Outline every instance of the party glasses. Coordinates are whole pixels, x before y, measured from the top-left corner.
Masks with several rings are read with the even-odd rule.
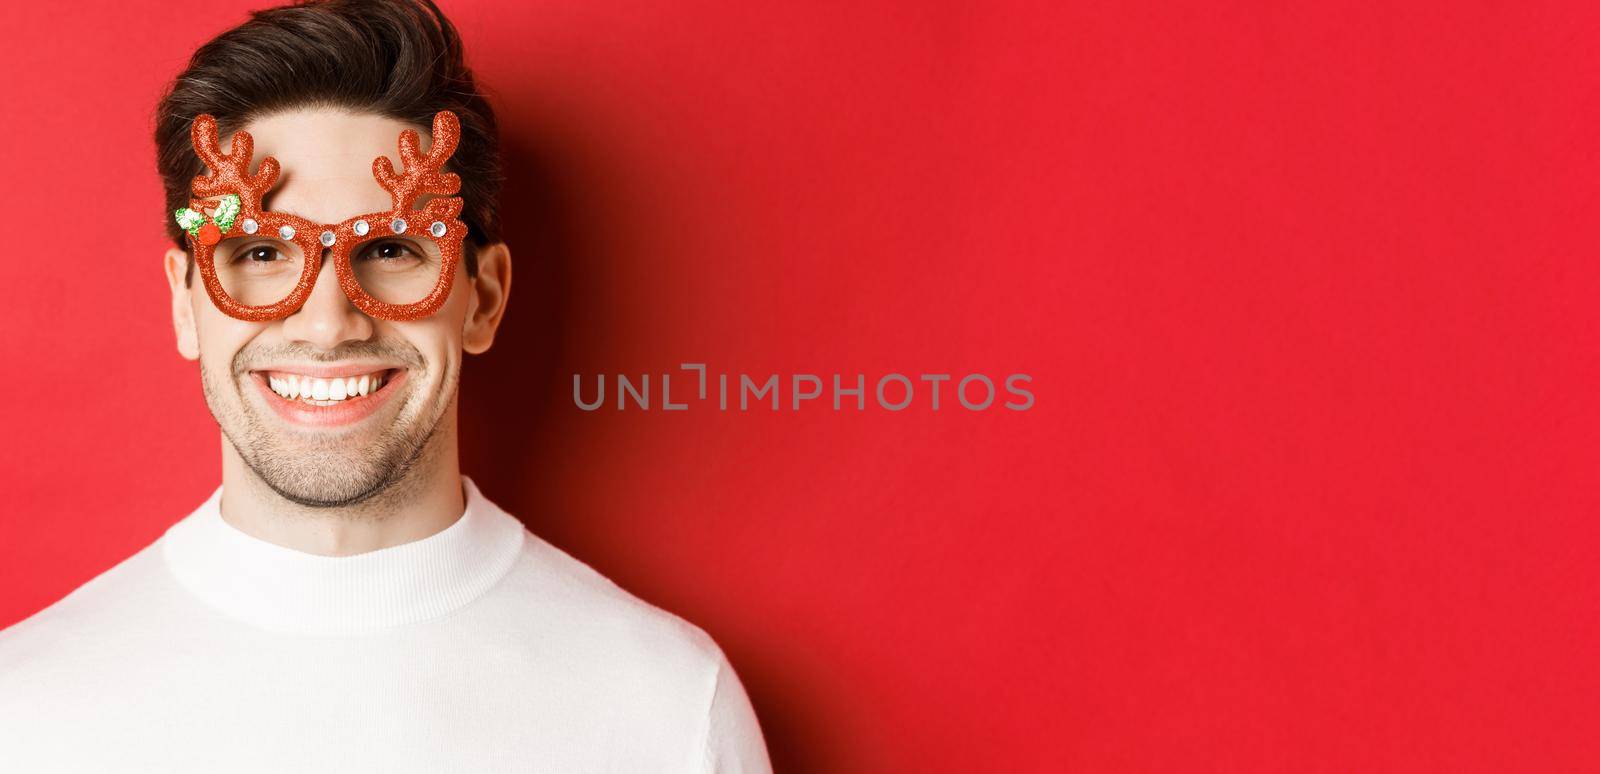
[[[215,117],[203,113],[192,121],[191,138],[197,154],[213,172],[193,178],[191,205],[174,213],[185,233],[208,295],[222,312],[243,321],[268,321],[287,317],[304,304],[319,274],[324,250],[330,250],[340,288],[357,308],[371,317],[398,321],[422,319],[434,313],[449,294],[467,228],[458,218],[464,201],[458,196],[431,198],[420,211],[411,208],[420,194],[455,194],[460,188],[459,175],[439,171],[459,143],[459,118],[447,109],[434,115],[430,149],[420,153],[418,132],[406,128],[398,137],[403,170],[397,173],[386,155],[373,160],[374,179],[391,195],[393,209],[356,216],[335,224],[320,224],[289,214],[260,210],[261,198],[275,183],[281,170],[275,157],[264,157],[256,174],[249,174],[254,139],[242,129],[234,135],[229,154],[221,151]]]

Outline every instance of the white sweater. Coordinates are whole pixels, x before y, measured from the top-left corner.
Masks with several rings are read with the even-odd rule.
[[[306,554],[249,536],[220,519],[220,489],[158,540],[39,613],[0,633],[0,772],[591,772],[769,772],[770,764],[757,721],[742,685],[718,646],[704,631],[627,593],[595,571],[529,532],[463,477],[467,509],[455,524],[422,540],[347,557]]]

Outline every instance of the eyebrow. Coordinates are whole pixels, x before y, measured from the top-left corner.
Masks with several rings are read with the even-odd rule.
[[[368,211],[355,212],[342,218],[325,222],[296,210],[281,209],[273,206],[278,190],[274,189],[263,195],[260,206],[260,211],[296,217],[310,222],[324,225],[335,224],[352,217],[374,214]],[[384,213],[389,210],[383,209],[376,212]]]
[[[272,212],[289,215],[308,220],[313,220],[298,212],[279,209],[273,206],[278,195],[281,191],[282,185],[282,178],[280,178],[280,182],[270,190],[264,193],[261,197],[259,207],[262,212]]]
[[[313,222],[320,222],[315,219],[296,211],[279,209],[272,206],[281,190],[281,184],[262,194],[260,201],[260,211],[289,215]],[[429,192],[421,192],[416,195],[412,204],[412,212],[419,212],[425,209],[428,202],[434,199],[447,198],[443,195]],[[339,220],[342,220],[361,215],[380,214],[388,214],[392,209],[392,205],[378,210],[354,213]]]

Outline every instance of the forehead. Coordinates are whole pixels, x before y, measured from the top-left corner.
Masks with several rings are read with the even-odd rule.
[[[278,181],[263,197],[262,209],[295,215],[317,222],[336,222],[355,215],[388,211],[393,207],[389,193],[379,186],[372,173],[373,160],[386,155],[398,170],[401,166],[398,145],[400,133],[408,128],[418,131],[424,150],[432,142],[426,127],[413,125],[388,117],[321,106],[290,109],[259,116],[242,127],[254,139],[252,170],[259,167],[261,159],[270,155],[278,160],[281,170]],[[413,206],[421,207],[429,197],[419,197]]]

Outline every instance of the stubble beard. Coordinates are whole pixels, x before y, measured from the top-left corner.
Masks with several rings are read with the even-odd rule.
[[[406,492],[418,489],[422,483],[412,474],[419,469],[444,415],[443,409],[430,417],[425,415],[426,402],[415,398],[415,383],[407,380],[408,393],[397,416],[371,441],[311,434],[290,438],[274,428],[245,397],[244,390],[255,388],[242,382],[252,378],[246,370],[234,369],[235,376],[220,377],[201,362],[202,384],[206,402],[223,433],[248,468],[270,489],[289,502],[311,509],[333,509],[403,499]],[[444,388],[452,393],[456,387],[456,379],[450,378]]]

